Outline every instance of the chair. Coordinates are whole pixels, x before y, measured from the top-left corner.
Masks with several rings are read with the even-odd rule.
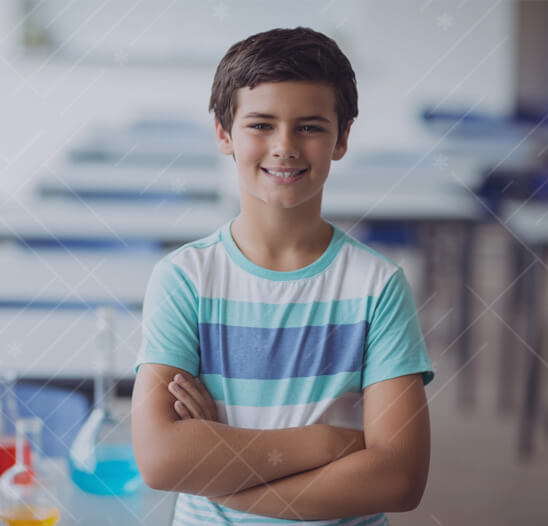
[[[90,404],[87,397],[80,392],[46,385],[42,383],[26,383],[19,381],[14,389],[17,402],[18,416],[23,417],[38,417],[43,421],[42,442],[42,454],[47,457],[66,457],[74,439],[90,410]]]

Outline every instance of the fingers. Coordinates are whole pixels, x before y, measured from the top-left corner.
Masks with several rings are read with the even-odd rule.
[[[192,418],[199,418],[217,421],[217,415],[216,406],[205,386],[196,378],[192,380],[184,379],[182,375],[177,374],[169,385],[169,390],[187,409]]]
[[[209,392],[203,383],[199,381],[198,377],[195,378],[195,383],[197,390],[201,393],[204,400],[207,406],[210,417],[211,420],[217,421],[217,410],[216,405]]]
[[[182,420],[190,418],[192,418],[191,414],[189,412],[181,401],[177,400],[174,405],[174,408],[177,414]]]
[[[184,384],[191,382],[183,382],[184,387],[175,381],[171,381],[168,386],[169,391],[173,394],[179,403],[175,403],[176,412],[179,414],[177,407],[184,406],[188,412],[191,418],[206,419],[207,415],[202,408],[203,404],[199,404],[195,399],[193,393],[191,393],[191,389]]]

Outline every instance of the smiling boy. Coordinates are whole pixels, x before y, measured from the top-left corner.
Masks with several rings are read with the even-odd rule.
[[[434,376],[419,326],[411,291],[401,268],[348,235],[321,216],[322,193],[332,161],[341,159],[346,152],[351,125],[357,114],[357,93],[352,66],[333,40],[309,28],[270,30],[234,44],[222,59],[215,74],[210,105],[215,114],[216,139],[221,153],[234,156],[240,190],[240,214],[209,236],[171,251],[155,266],[148,285],[143,308],[143,341],[137,361],[138,370],[132,402],[133,443],[138,464],[148,486],[179,492],[173,524],[257,524],[307,520],[309,524],[388,524],[384,512],[411,510],[419,504],[426,484],[430,452],[429,416],[424,387]]]

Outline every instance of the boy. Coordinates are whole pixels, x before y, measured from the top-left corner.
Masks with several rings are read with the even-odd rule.
[[[133,444],[138,465],[149,487],[179,492],[173,524],[264,524],[308,521],[312,524],[388,524],[383,512],[413,510],[419,503],[426,483],[430,451],[429,417],[424,387],[434,376],[424,344],[410,289],[401,268],[321,218],[322,191],[332,161],[345,156],[351,124],[357,115],[357,95],[354,71],[334,41],[322,34],[303,27],[276,29],[252,36],[233,45],[217,67],[209,106],[215,115],[216,138],[220,151],[235,158],[240,188],[240,214],[208,237],[175,249],[156,264],[148,284],[143,308],[143,339],[132,403]]]

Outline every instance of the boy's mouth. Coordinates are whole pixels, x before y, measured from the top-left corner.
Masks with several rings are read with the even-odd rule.
[[[291,178],[296,177],[304,173],[306,169],[297,170],[279,169],[270,169],[262,167],[261,168],[264,172],[270,175],[282,178],[287,178],[287,179]]]

